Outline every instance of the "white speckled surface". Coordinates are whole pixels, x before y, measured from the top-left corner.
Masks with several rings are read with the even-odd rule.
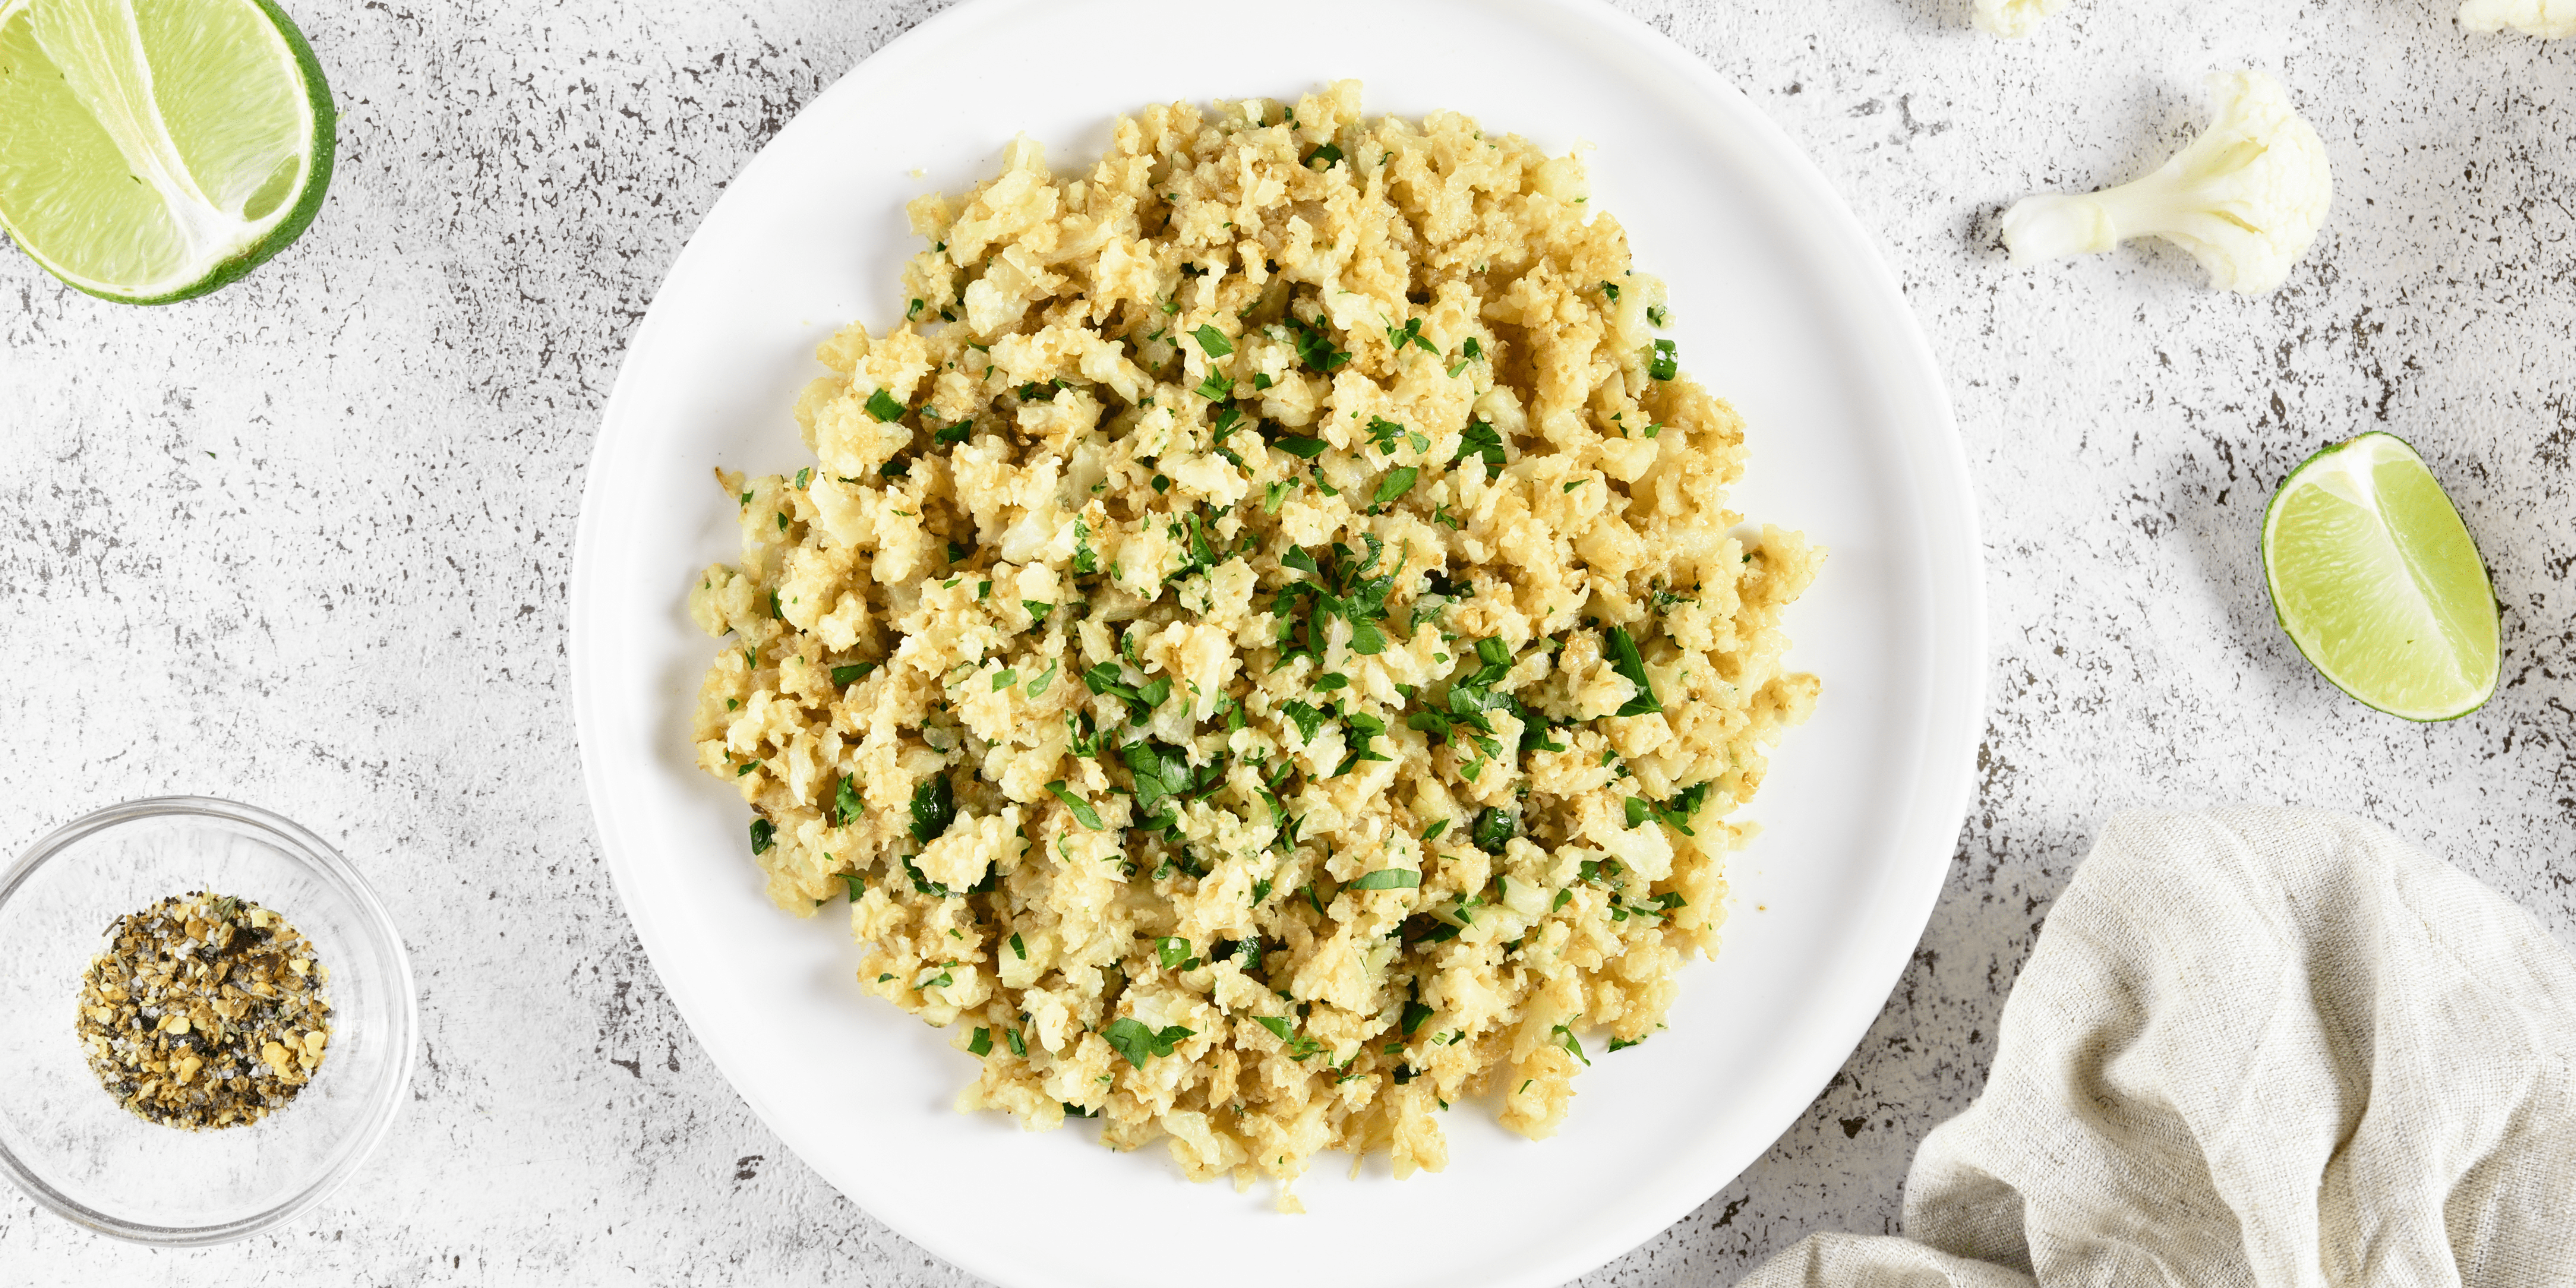
[[[0,848],[110,801],[178,791],[228,795],[288,813],[343,848],[398,908],[423,986],[426,1045],[414,1102],[383,1153],[349,1189],[284,1232],[218,1250],[159,1254],[106,1242],[0,1193],[0,1281],[111,1284],[969,1283],[831,1193],[753,1120],[679,1024],[613,899],[582,802],[564,686],[562,601],[584,462],[628,329],[723,180],[820,86],[939,5],[808,1],[325,6],[292,0],[343,105],[340,179],[313,232],[280,259],[212,299],[156,311],[103,305],[0,256],[0,640],[16,679],[0,702]],[[1677,1227],[1582,1281],[1625,1288],[1722,1283],[1812,1228],[1891,1231],[1911,1146],[1978,1090],[2002,999],[2052,898],[2108,812],[2126,806],[2274,800],[2351,809],[2464,866],[2576,940],[2576,872],[2561,843],[2576,808],[2571,379],[2576,47],[2458,32],[2446,0],[2179,0],[2147,7],[2083,0],[2032,41],[2005,45],[1968,30],[1965,0],[1690,3],[1623,4],[1705,57],[1811,151],[1881,241],[1948,373],[1987,528],[1994,694],[1977,803],[1945,899],[1885,1012],[1835,1082],[1762,1161]],[[2416,727],[2368,712],[2316,680],[2272,625],[2253,548],[2268,489],[2308,451],[2370,427],[2409,436],[2452,490],[2492,564],[2505,610],[2505,686],[2489,708],[2455,725]],[[2025,191],[2123,180],[2196,128],[2201,73],[2246,64],[2279,73],[2327,140],[2339,188],[2327,232],[2281,293],[2255,302],[2208,293],[2186,257],[2155,247],[2024,273],[1992,248],[1993,216]]]

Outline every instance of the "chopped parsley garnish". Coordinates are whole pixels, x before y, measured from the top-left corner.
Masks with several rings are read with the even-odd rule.
[[[1147,1058],[1170,1056],[1180,1041],[1194,1035],[1192,1029],[1177,1025],[1166,1027],[1158,1032],[1132,1017],[1121,1017],[1104,1029],[1102,1034],[1112,1048],[1141,1071]]]
[[[1326,323],[1320,321],[1308,323],[1291,315],[1283,320],[1291,330],[1293,343],[1301,364],[1315,373],[1329,375],[1350,361],[1351,354],[1335,346],[1326,332]]]
[[[1027,695],[1032,698],[1042,697],[1051,687],[1059,669],[1059,662],[1051,658],[1046,669],[1028,683]]]
[[[1156,939],[1156,952],[1159,963],[1165,969],[1188,969],[1197,963],[1191,951],[1191,941],[1184,937],[1167,936]]]
[[[1192,333],[1207,357],[1216,358],[1228,356],[1234,352],[1234,347],[1225,336],[1210,324],[1204,324]]]
[[[909,462],[896,460],[879,467],[878,474],[881,478],[899,478],[908,476],[910,468]]]
[[[1661,305],[1651,305],[1646,311],[1649,323],[1659,328],[1668,325],[1668,314],[1666,308]]]
[[[1316,688],[1328,692],[1341,690],[1347,688],[1350,682],[1347,676],[1336,672],[1327,672],[1316,679]]]
[[[1395,868],[1387,868],[1366,873],[1349,884],[1346,889],[1357,891],[1366,891],[1419,888],[1421,882],[1421,872],[1414,870]]]
[[[1640,807],[1650,816],[1686,835],[1696,836],[1687,820],[1702,807],[1711,784],[1703,782],[1686,788],[1667,801],[1658,803],[1631,798],[1629,804],[1630,828],[1643,820],[1639,815]]]
[[[1032,625],[1041,624],[1052,611],[1055,605],[1047,602],[1023,600],[1021,604],[1033,619]]]
[[[1584,1052],[1579,1040],[1567,1024],[1559,1024],[1551,1030],[1550,1041],[1551,1045],[1556,1045],[1588,1066],[1591,1062]]]
[[[773,845],[776,832],[776,827],[772,821],[763,817],[756,817],[749,823],[749,838],[752,851],[755,855],[766,853]]]
[[[935,773],[916,788],[910,806],[912,821],[910,830],[916,841],[926,844],[944,834],[957,814],[952,786],[944,773]]]
[[[1018,683],[1018,675],[1015,668],[1004,668],[993,675],[989,690],[997,693]]]
[[[1254,1016],[1255,1021],[1285,1043],[1292,1060],[1302,1061],[1323,1051],[1322,1043],[1295,1031],[1290,1021],[1284,1017]]]
[[[1403,1012],[1401,1027],[1404,1036],[1410,1037],[1435,1014],[1432,1007],[1417,1001],[1407,1001]]]
[[[1265,877],[1255,883],[1250,900],[1256,907],[1267,899],[1273,888],[1273,881]]]
[[[1658,339],[1653,342],[1653,355],[1650,361],[1648,373],[1652,379],[1659,381],[1670,381],[1678,375],[1677,346],[1672,340]]]
[[[1089,531],[1086,523],[1078,519],[1075,524],[1076,546],[1072,567],[1073,572],[1078,576],[1091,575],[1097,571],[1097,555],[1089,543]]]
[[[1426,843],[1435,840],[1445,832],[1453,820],[1444,818],[1434,822],[1431,826],[1424,831],[1421,838]]]
[[[1634,1040],[1628,1040],[1619,1038],[1614,1035],[1608,1046],[1608,1051],[1614,1053],[1624,1049],[1642,1044],[1646,1039],[1642,1037]]]
[[[1471,456],[1480,457],[1488,467],[1498,468],[1505,463],[1505,452],[1499,432],[1490,422],[1479,421],[1470,424],[1463,433],[1460,448],[1452,460],[1453,464],[1463,462]]]
[[[1319,161],[1323,168],[1328,170],[1332,166],[1344,160],[1344,155],[1337,145],[1327,142],[1310,151],[1300,164],[1309,167],[1315,167]]]
[[[1225,399],[1230,395],[1232,386],[1230,379],[1222,373],[1211,371],[1194,392],[1212,401]]]
[[[1019,960],[1027,961],[1027,953],[1021,934],[1015,931],[1008,941],[1009,946]]]
[[[1417,467],[1407,466],[1392,470],[1382,477],[1373,495],[1374,502],[1381,505],[1389,503],[1401,497],[1410,490],[1418,478],[1419,472]]]
[[[881,388],[872,393],[865,403],[865,407],[872,417],[881,422],[894,422],[905,413],[905,407]]]
[[[1563,486],[1562,491],[1566,493],[1570,493],[1592,480],[1587,477],[1570,481]]]
[[[1487,807],[1479,813],[1472,834],[1472,841],[1480,849],[1490,852],[1499,852],[1518,831],[1517,820],[1509,813],[1499,807]]]
[[[845,687],[864,677],[875,669],[879,664],[873,661],[865,661],[848,665],[831,667],[831,677],[834,684]]]
[[[1615,671],[1632,683],[1638,692],[1615,713],[1623,717],[1655,713],[1662,709],[1646,672],[1637,646],[1624,628],[1613,625],[1607,632],[1607,640]]]
[[[865,805],[854,779],[844,775],[836,787],[834,803],[831,812],[834,826],[847,827],[856,823],[863,814]]]
[[[1045,789],[1058,798],[1069,810],[1080,825],[1089,830],[1096,831],[1103,830],[1104,824],[1093,806],[1072,793],[1064,780],[1057,780],[1047,784]]]
[[[1005,1036],[1010,1050],[1015,1057],[1026,1058],[1027,1050],[1023,1039],[1019,1031],[1015,1029],[1005,1029]]]
[[[1304,741],[1309,743],[1313,741],[1325,718],[1323,710],[1300,700],[1290,700],[1281,705],[1282,712],[1287,715],[1299,730]]]
[[[800,468],[794,479],[793,486],[800,490],[806,488],[811,478],[813,472],[811,467]]]
[[[1421,334],[1421,318],[1409,319],[1402,327],[1387,327],[1386,332],[1390,347],[1400,353],[1408,344],[1438,356],[1439,349],[1426,337]]]
[[[988,1055],[993,1048],[989,1029],[985,1027],[976,1027],[967,1049],[970,1054],[980,1057]]]
[[[1605,295],[1610,301],[1615,302],[1619,300],[1619,287],[1614,283],[1602,282],[1602,289]]]
[[[1285,435],[1273,441],[1273,445],[1294,456],[1304,459],[1312,459],[1319,456],[1330,445],[1322,439],[1302,436]]]
[[[855,904],[865,895],[865,880],[863,874],[853,873],[844,873],[839,875],[847,890],[849,901]]]

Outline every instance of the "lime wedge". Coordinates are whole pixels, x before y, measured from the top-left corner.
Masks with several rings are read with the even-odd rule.
[[[2500,645],[2497,607],[2481,557],[2456,509],[2413,448],[2395,436],[2374,431],[2317,452],[2283,482],[2266,511],[2261,550],[2277,620],[2308,661],[2333,684],[2374,709],[2417,721],[2449,721],[2486,703],[2498,681]]]
[[[49,272],[83,291],[125,302],[162,303],[198,296],[238,278],[298,237],[319,208],[332,168],[336,117],[322,73],[293,21],[267,0],[0,0],[0,228]]]

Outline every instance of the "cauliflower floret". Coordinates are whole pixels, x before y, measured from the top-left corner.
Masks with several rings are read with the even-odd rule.
[[[2331,181],[2327,157],[2317,132],[2297,114],[2282,86],[2266,73],[2217,73],[2207,81],[2216,116],[2208,129],[2155,172],[2128,184],[2087,195],[2049,194],[2023,199],[2004,214],[2002,236],[2017,264],[2107,250],[2128,237],[2159,235],[2180,245],[2212,273],[2212,285],[2252,296],[2279,287],[2291,267],[2313,242],[2331,201]]]
[[[2509,28],[2529,35],[2552,38],[2576,34],[2576,0],[2464,0],[2458,16],[2461,26],[2469,31],[2494,32]]]
[[[2041,21],[2062,9],[2066,0],[1975,0],[1972,20],[1978,29],[1999,37],[2016,38],[2029,34]]]

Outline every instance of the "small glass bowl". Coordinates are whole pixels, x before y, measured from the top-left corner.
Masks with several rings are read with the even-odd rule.
[[[419,1040],[414,983],[396,926],[360,874],[312,833],[263,810],[212,798],[166,797],[119,804],[78,819],[39,841],[0,877],[0,1169],[34,1200],[79,1225],[123,1239],[161,1246],[194,1246],[238,1239],[280,1224],[312,1206],[353,1175],[386,1134],[406,1093]],[[88,1068],[76,1031],[82,979],[119,916],[198,890],[239,897],[277,912],[309,939],[328,976],[333,1025],[327,1053],[311,1083],[260,1121],[228,1129],[189,1131],[146,1122],[117,1103]]]

